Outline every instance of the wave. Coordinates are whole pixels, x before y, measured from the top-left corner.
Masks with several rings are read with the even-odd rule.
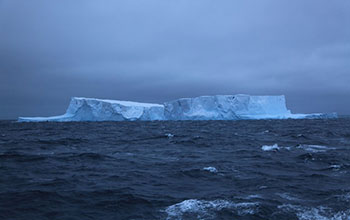
[[[216,219],[217,214],[221,211],[225,210],[239,216],[252,215],[258,212],[259,203],[248,202],[242,203],[235,203],[231,201],[225,200],[214,200],[210,201],[193,199],[189,199],[176,204],[170,206],[165,209],[165,211],[168,215],[166,219],[169,220],[178,220],[183,219],[183,217],[189,218],[200,219]]]
[[[317,207],[306,207],[298,205],[284,204],[279,206],[278,207],[278,208],[285,212],[290,212],[295,213],[295,214],[299,220],[349,220],[350,218],[350,209],[345,211],[339,211],[337,212],[328,207],[321,206]]]
[[[277,145],[279,144],[276,144],[272,145],[268,146],[270,145],[264,145],[260,148],[264,151],[277,151],[281,148]]]
[[[214,167],[204,167],[203,170],[213,173],[217,173],[218,172],[216,168]]]
[[[322,153],[331,150],[335,150],[336,148],[320,145],[302,144],[300,144],[294,147],[286,146],[280,146],[276,143],[277,144],[269,145],[263,145],[261,148],[261,150],[266,151],[278,151],[283,149],[287,150],[298,149],[306,151],[312,153]]]
[[[299,201],[302,200],[298,198],[293,195],[292,195],[288,193],[276,193],[276,195],[277,195],[283,199],[289,200],[292,201]]]
[[[329,150],[335,150],[335,148],[327,147],[328,146],[316,145],[311,145],[301,144],[297,146],[297,148],[302,149],[309,152],[316,153],[325,152]]]

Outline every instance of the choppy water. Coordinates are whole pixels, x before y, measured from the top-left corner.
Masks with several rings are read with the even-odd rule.
[[[196,121],[174,122],[109,122],[87,123],[17,123],[5,121],[0,122],[0,219],[170,219],[279,219],[350,219],[350,118],[336,120],[278,120],[256,121]]]

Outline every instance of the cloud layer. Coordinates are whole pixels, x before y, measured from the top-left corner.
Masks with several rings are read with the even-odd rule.
[[[35,0],[30,1],[12,0],[0,0],[0,118],[15,118],[20,115],[24,116],[51,115],[63,113],[71,96],[79,96],[152,102],[160,102],[176,98],[203,95],[244,93],[248,94],[263,95],[283,94],[287,95],[288,107],[295,112],[325,112],[336,111],[342,114],[350,114],[350,85],[350,2],[346,0],[330,1],[326,0],[296,1],[278,0],[228,1],[196,0],[190,1],[132,0],[124,1],[100,0],[55,1]]]

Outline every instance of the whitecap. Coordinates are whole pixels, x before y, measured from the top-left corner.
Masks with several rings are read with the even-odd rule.
[[[350,202],[350,192],[346,193],[342,195],[339,195],[337,196],[341,201]]]
[[[169,138],[175,137],[174,136],[174,135],[170,133],[165,134],[165,136]]]
[[[289,152],[291,149],[291,147],[285,147],[284,149],[288,150]]]
[[[204,167],[203,170],[208,171],[212,173],[217,173],[218,172],[216,168],[214,167]]]
[[[269,146],[271,145],[265,145],[260,148],[264,151],[277,151],[281,148],[277,145],[279,144],[275,144],[273,145]]]
[[[282,198],[288,200],[292,201],[296,201],[300,200],[300,199],[296,197],[291,195],[288,193],[277,193],[275,194]]]
[[[297,148],[314,153],[325,152],[328,150],[333,150],[336,148],[331,148],[326,146],[318,145],[309,145],[301,144],[297,146]]]
[[[166,219],[169,220],[173,220],[177,219],[179,220],[183,218],[183,216],[190,217],[197,219],[215,219],[218,212],[224,209],[229,210],[234,213],[241,216],[255,214],[258,210],[258,203],[236,203],[226,200],[216,200],[210,201],[202,200],[190,199],[170,206],[165,209],[165,211],[168,215]]]
[[[252,194],[254,195],[249,195],[244,198],[246,199],[261,199],[264,197],[262,195],[256,194]]]
[[[350,219],[350,210],[335,212],[330,208],[322,206],[316,207],[305,207],[298,205],[285,204],[278,206],[278,208],[288,212],[292,212],[295,213],[299,220],[346,220]]]
[[[342,197],[345,201],[350,202],[350,192],[346,194],[342,196]]]
[[[335,164],[331,165],[328,167],[334,170],[339,170],[341,167],[341,165]]]
[[[269,130],[265,130],[265,131],[260,132],[260,134],[265,134],[271,132]]]

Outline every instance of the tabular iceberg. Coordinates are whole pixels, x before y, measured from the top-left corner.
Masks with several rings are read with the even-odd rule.
[[[219,95],[215,96],[204,96],[193,98],[184,98],[164,103],[165,109],[165,117],[171,120],[222,120],[245,119],[249,119],[257,117],[260,118],[283,118],[291,115],[291,112],[286,108],[284,96],[260,96],[238,95]]]
[[[61,121],[63,122],[68,121],[124,121],[145,120],[143,121],[152,120],[164,120],[164,106],[157,104],[142,103],[126,101],[110,100],[87,98],[81,98],[73,97],[65,114],[60,116],[46,117],[20,117],[18,121],[31,121],[35,122],[44,121]]]
[[[227,95],[203,96],[192,98],[184,98],[159,104],[142,103],[126,101],[110,100],[87,98],[72,98],[69,106],[65,114],[60,116],[46,117],[19,117],[18,121],[23,122],[58,121],[62,122],[69,121],[133,121],[138,120],[142,121],[163,120],[230,120],[253,119],[300,119],[323,118],[337,118],[337,113],[325,114],[321,113],[309,114],[293,114],[286,107],[285,96],[253,96],[241,95]]]

